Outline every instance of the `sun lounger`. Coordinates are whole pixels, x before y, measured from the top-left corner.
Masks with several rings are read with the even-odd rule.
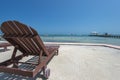
[[[55,54],[58,54],[58,50],[59,46],[55,46],[49,45],[50,46],[45,46],[42,41],[38,34],[33,28],[29,27],[28,26],[17,21],[7,21],[3,23],[2,22],[1,29],[3,33],[4,33],[3,38],[7,40],[9,42],[15,47],[13,51],[13,55],[10,57],[12,58],[2,63],[0,63],[0,72],[5,72],[15,74],[31,77],[35,77],[39,72],[43,71],[43,74],[45,78],[48,78],[50,74],[50,69],[46,69],[47,65],[52,58]],[[20,58],[21,59],[26,56],[28,56],[31,55],[35,56],[32,60],[25,62],[20,62]],[[21,51],[23,54],[16,57],[16,54],[17,50]],[[13,64],[13,66],[11,67],[6,67],[9,66],[11,64]],[[24,68],[21,68],[22,65],[24,65]],[[27,69],[28,66],[31,69]],[[26,65],[26,69],[25,67]]]
[[[6,51],[8,46],[11,46],[11,44],[7,43],[0,43],[0,49],[1,47],[5,49],[3,50]]]

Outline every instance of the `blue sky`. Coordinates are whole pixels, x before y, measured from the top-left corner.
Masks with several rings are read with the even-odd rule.
[[[17,20],[21,22],[31,26],[37,30],[40,34],[80,34],[84,34],[89,33],[93,31],[98,31],[96,32],[104,33],[106,32],[116,34],[120,34],[120,0],[0,0],[0,24],[5,21],[10,20]]]

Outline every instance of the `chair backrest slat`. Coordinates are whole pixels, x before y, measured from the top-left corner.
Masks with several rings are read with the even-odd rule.
[[[15,23],[13,20],[12,22],[14,25],[16,29],[17,31],[18,29],[18,33],[22,35],[23,35],[23,33],[21,29],[19,29],[19,28]]]
[[[18,29],[17,31],[16,26],[12,25],[14,24],[10,22],[7,22],[7,26],[8,24],[7,28],[11,31],[10,32],[12,35],[13,37],[15,32],[16,35],[18,35]],[[14,27],[13,28],[13,26],[14,26]]]
[[[14,21],[14,25],[15,23],[17,25],[17,29],[18,27],[20,31],[21,29],[21,34],[22,32],[21,36],[25,35],[26,33],[27,35],[27,31],[25,31],[24,26],[25,25],[18,23],[20,22]]]
[[[21,48],[21,46],[23,50],[27,52],[30,52],[30,49],[26,46],[22,40],[23,39],[14,39],[15,42],[16,40],[18,47],[19,47]]]
[[[30,37],[29,41],[27,38],[27,40],[31,47],[36,53],[39,52],[39,49],[36,47],[35,42],[32,41]]]
[[[28,41],[27,43],[25,39],[19,39],[23,42],[21,43],[24,44],[29,52],[30,53],[34,53],[34,52],[30,46],[29,47]]]
[[[0,29],[3,31],[4,31],[5,35],[4,36],[10,35],[8,36],[12,35],[11,31],[12,33],[11,28],[10,30],[8,26],[9,26],[7,23],[3,25],[6,27]]]

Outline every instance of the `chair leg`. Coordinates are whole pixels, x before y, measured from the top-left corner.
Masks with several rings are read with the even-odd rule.
[[[59,51],[57,49],[56,54],[57,57]]]
[[[43,69],[43,75],[47,80],[49,78],[50,74],[50,69],[47,69],[47,66],[44,66]]]
[[[6,45],[4,48],[4,51],[8,50],[7,49]]]
[[[18,68],[18,63],[13,63],[13,68]]]

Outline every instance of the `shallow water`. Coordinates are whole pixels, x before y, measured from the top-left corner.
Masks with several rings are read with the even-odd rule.
[[[97,37],[83,36],[41,36],[42,40],[46,42],[74,42],[87,43],[102,43],[107,44],[120,45],[120,39],[114,38],[109,38],[101,37]]]
[[[102,37],[98,37],[84,36],[73,36],[67,35],[69,36],[65,35],[60,36],[62,35],[54,35],[56,36],[52,35],[53,36],[49,35],[51,36],[47,35],[49,36],[44,36],[42,35],[41,37],[44,42],[66,42],[79,43],[101,43],[106,44],[119,45],[120,47],[120,39],[116,38],[110,38]],[[0,44],[2,40],[3,41],[5,40],[1,38],[0,40]]]

